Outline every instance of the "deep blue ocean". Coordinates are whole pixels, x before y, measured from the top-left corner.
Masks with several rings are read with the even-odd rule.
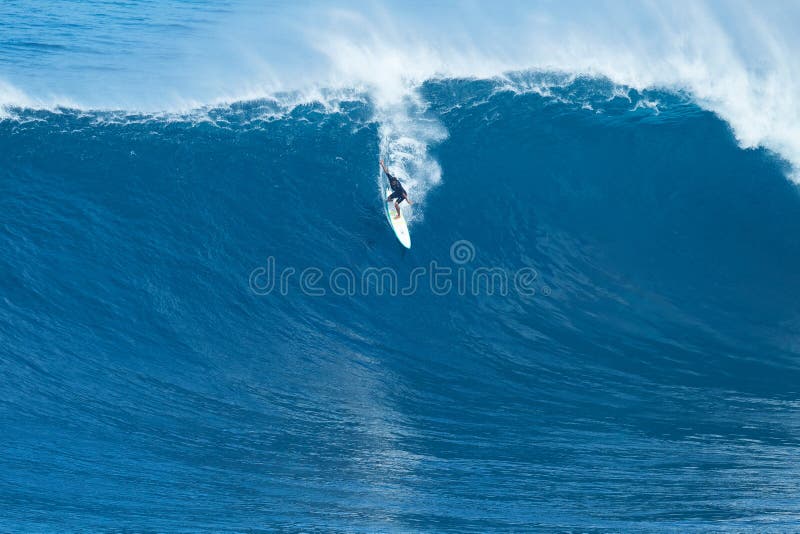
[[[729,124],[678,89],[633,89],[601,77],[525,70],[499,78],[434,77],[422,83],[391,113],[366,90],[333,91],[308,100],[289,92],[168,113],[9,103],[0,121],[0,532],[512,531],[517,532],[800,531],[800,199],[786,160],[764,148],[742,149]],[[383,215],[381,156],[404,179],[415,206],[407,208],[413,244],[407,251],[396,240]],[[37,55],[30,42],[3,43],[0,50]],[[471,284],[479,270],[499,275]],[[429,276],[432,269],[444,270],[436,285]]]

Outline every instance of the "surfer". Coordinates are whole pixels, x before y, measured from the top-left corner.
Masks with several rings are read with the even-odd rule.
[[[383,160],[381,158],[380,163],[382,168],[389,180],[389,184],[393,192],[387,197],[386,201],[387,203],[395,200],[394,204],[397,214],[394,218],[396,219],[400,217],[399,205],[403,200],[407,201],[409,205],[413,205],[413,202],[409,199],[407,194],[401,183],[395,176],[391,175],[385,165]]]

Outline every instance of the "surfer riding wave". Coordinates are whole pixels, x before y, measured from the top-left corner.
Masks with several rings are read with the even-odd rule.
[[[386,202],[390,202],[394,200],[394,204],[397,214],[394,218],[396,219],[400,217],[400,212],[399,205],[403,200],[407,201],[409,205],[413,205],[413,203],[408,197],[407,193],[398,179],[389,172],[382,159],[380,161],[381,167],[389,180],[389,184],[393,192],[387,197]]]

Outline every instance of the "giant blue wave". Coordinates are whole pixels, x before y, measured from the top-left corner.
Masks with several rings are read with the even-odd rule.
[[[494,79],[429,79],[397,112],[356,91],[295,103],[291,94],[174,114],[11,107],[0,124],[0,281],[2,338],[0,524],[3,530],[247,531],[254,529],[373,531],[445,530],[470,531],[792,530],[798,518],[798,344],[800,284],[800,202],[787,163],[766,149],[741,149],[728,125],[682,92],[632,89],[604,79],[539,72]],[[270,260],[279,269],[332,271],[390,268],[402,283],[435,260],[442,268],[532,270],[532,292],[437,292],[424,282],[409,294],[382,292],[372,285],[351,294],[310,294],[292,277],[284,291],[258,291],[252,273],[263,273]],[[413,249],[404,252],[385,223],[377,161],[382,155],[410,184]],[[469,257],[453,257],[453,243],[469,246]]]

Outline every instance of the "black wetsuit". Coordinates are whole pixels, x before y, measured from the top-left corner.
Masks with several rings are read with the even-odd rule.
[[[398,204],[402,202],[407,194],[403,187],[397,178],[387,172],[387,175],[392,192],[388,199],[395,199]]]

